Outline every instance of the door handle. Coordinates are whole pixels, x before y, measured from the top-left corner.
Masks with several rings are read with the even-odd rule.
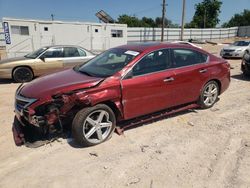
[[[173,77],[169,77],[163,80],[165,82],[169,82],[174,81],[174,78]]]
[[[204,73],[207,72],[207,69],[200,69],[199,71],[200,73]]]

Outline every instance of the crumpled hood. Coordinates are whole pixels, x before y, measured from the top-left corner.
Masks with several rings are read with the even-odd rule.
[[[17,57],[13,58],[8,58],[0,61],[0,64],[10,63],[11,62],[20,61],[28,59],[29,58],[23,57]]]
[[[245,49],[248,47],[246,46],[238,46],[230,45],[223,48],[225,51],[225,49],[228,50],[232,50]]]
[[[62,71],[51,74],[41,77],[38,78],[24,85],[19,93],[25,97],[31,98],[35,98],[37,99],[46,97],[60,93],[67,92],[78,89],[82,89],[92,87],[96,85],[104,79],[105,78],[91,77],[86,75],[75,71],[73,69],[69,69]]]

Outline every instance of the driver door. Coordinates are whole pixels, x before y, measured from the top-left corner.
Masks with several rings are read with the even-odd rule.
[[[133,67],[132,72],[132,77],[128,77],[121,80],[122,92],[122,102],[124,110],[124,118],[129,119],[161,110],[174,105],[175,101],[174,98],[174,94],[172,91],[174,86],[173,81],[175,75],[173,71],[169,69],[171,66],[169,58],[169,49],[163,49],[151,53],[145,56]]]
[[[39,58],[39,62],[36,63],[35,70],[38,76],[51,73],[63,69],[63,49],[61,48],[50,48],[44,52]]]

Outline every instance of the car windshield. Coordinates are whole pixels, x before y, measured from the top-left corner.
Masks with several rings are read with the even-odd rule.
[[[33,52],[26,55],[24,56],[27,58],[31,58],[35,59],[36,58],[46,50],[49,48],[43,47],[45,48],[41,48]]]
[[[237,41],[232,44],[235,46],[248,46],[250,43],[249,41]]]
[[[139,52],[130,50],[115,48],[107,51],[103,53],[92,59],[85,64],[76,69],[80,72],[86,74],[90,76],[101,77],[107,77],[111,76],[122,69],[125,66],[133,59],[140,54]]]

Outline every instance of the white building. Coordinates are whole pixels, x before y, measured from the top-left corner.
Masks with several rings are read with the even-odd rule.
[[[90,23],[88,22],[73,22],[55,21],[33,20],[24,19],[2,18],[6,46],[6,50],[8,57],[14,57],[23,55],[28,53],[43,46],[52,45],[78,45],[89,50],[94,51],[101,51],[120,45],[127,44],[127,25],[123,24]]]

